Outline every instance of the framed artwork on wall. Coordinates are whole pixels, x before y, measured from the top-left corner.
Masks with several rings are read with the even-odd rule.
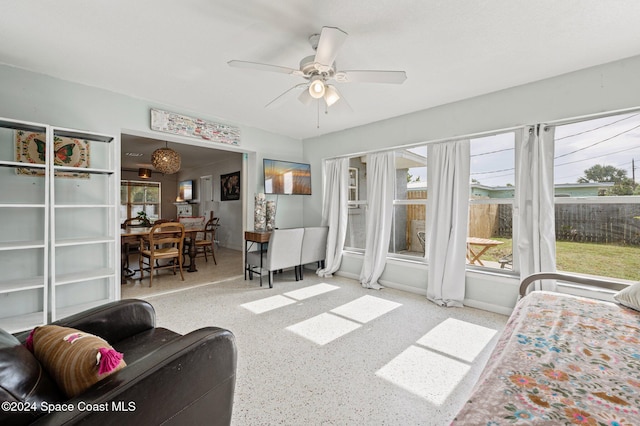
[[[221,189],[221,201],[238,200],[240,199],[240,171],[239,171],[228,174],[220,175]]]
[[[55,136],[54,143],[54,165],[86,168],[90,167],[90,146],[88,141],[67,137],[63,137]],[[19,130],[15,134],[15,157],[17,162],[36,164],[45,164],[46,152],[46,135],[41,133]],[[17,168],[17,174],[21,175],[40,176],[44,176],[44,170],[39,169]],[[67,172],[56,172],[56,176],[89,179],[89,173]]]

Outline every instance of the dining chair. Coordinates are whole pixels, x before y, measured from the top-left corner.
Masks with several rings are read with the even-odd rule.
[[[124,243],[124,270],[127,277],[134,275],[136,271],[132,269],[131,270],[129,258],[131,254],[138,253],[140,249],[140,245],[138,241],[134,242],[128,242]],[[127,230],[125,229],[132,227],[144,227],[145,225],[144,220],[138,217],[131,218],[125,219],[121,225],[121,229]]]
[[[217,261],[215,255],[214,245],[217,226],[216,225],[218,218],[213,218],[208,220],[204,227],[204,232],[198,232],[195,241],[196,253],[196,257],[205,257],[205,261],[208,262],[207,252],[210,251],[215,264],[217,265]],[[188,238],[185,242],[185,253],[190,249],[191,242]]]
[[[315,262],[317,262],[318,269],[324,267],[324,263],[326,256],[326,249],[329,226],[319,226],[317,227],[305,227],[303,237],[301,251],[301,256],[299,270],[299,275],[302,280],[303,278],[304,265]]]
[[[154,224],[159,224],[163,223],[176,222],[176,220],[174,219],[156,219],[158,220],[154,221]]]
[[[260,284],[262,287],[262,270],[268,271],[269,279],[269,287],[273,288],[273,272],[286,268],[294,267],[295,273],[295,280],[299,281],[299,268],[300,264],[302,243],[304,232],[304,228],[294,228],[292,229],[276,229],[271,232],[268,245],[266,252],[262,251],[252,251],[246,254],[246,263],[255,267],[250,269],[249,276],[251,280],[253,277],[254,268],[261,267],[260,274]]]
[[[184,225],[177,222],[168,222],[166,223],[154,224],[147,236],[141,237],[141,248],[139,261],[140,269],[140,281],[143,279],[145,270],[150,271],[150,282],[149,287],[152,286],[153,272],[162,269],[172,269],[175,276],[177,266],[179,269],[182,281],[184,281],[182,265],[185,233]],[[167,259],[173,261],[161,266],[156,262],[156,260]],[[146,258],[147,261],[146,266],[144,261]]]

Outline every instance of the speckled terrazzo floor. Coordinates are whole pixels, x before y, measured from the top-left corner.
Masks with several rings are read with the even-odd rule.
[[[208,325],[226,328],[235,333],[238,351],[238,365],[232,424],[237,425],[447,425],[463,404],[507,320],[505,316],[470,308],[441,308],[428,301],[423,296],[386,288],[380,291],[363,289],[355,280],[338,277],[321,279],[308,270],[303,281],[295,282],[292,270],[275,277],[274,288],[260,287],[257,280],[245,281],[241,277],[168,294],[142,297],[154,304],[159,325],[183,333]]]
[[[222,282],[226,280],[242,277],[242,252],[221,247],[215,251],[217,264],[213,262],[210,256],[206,262],[203,256],[196,258],[197,272],[189,273],[186,266],[183,271],[184,281],[182,281],[179,272],[174,276],[170,270],[162,270],[154,273],[153,283],[150,288],[149,274],[147,271],[141,281],[139,272],[128,278],[125,283],[121,285],[121,298],[140,298],[162,294],[167,294],[215,282]],[[138,258],[135,254],[130,256],[130,265],[133,269],[138,270]]]

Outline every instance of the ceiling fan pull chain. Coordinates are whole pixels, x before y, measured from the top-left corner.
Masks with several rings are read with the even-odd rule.
[[[317,127],[319,130],[319,125],[320,109],[320,99],[318,99],[317,102]]]

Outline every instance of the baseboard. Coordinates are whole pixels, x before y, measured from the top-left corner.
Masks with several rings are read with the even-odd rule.
[[[480,309],[486,311],[492,312],[508,316],[510,316],[513,310],[514,309],[502,306],[488,303],[480,301],[469,299],[464,299],[463,304],[465,306]]]
[[[471,299],[465,299],[464,304],[465,306],[479,309],[504,315],[510,316],[513,310],[514,309]],[[379,280],[380,284],[386,287],[421,295],[426,296],[426,290],[418,288],[384,280]],[[336,275],[356,280],[359,280],[359,275],[347,272],[336,272],[335,275]]]

